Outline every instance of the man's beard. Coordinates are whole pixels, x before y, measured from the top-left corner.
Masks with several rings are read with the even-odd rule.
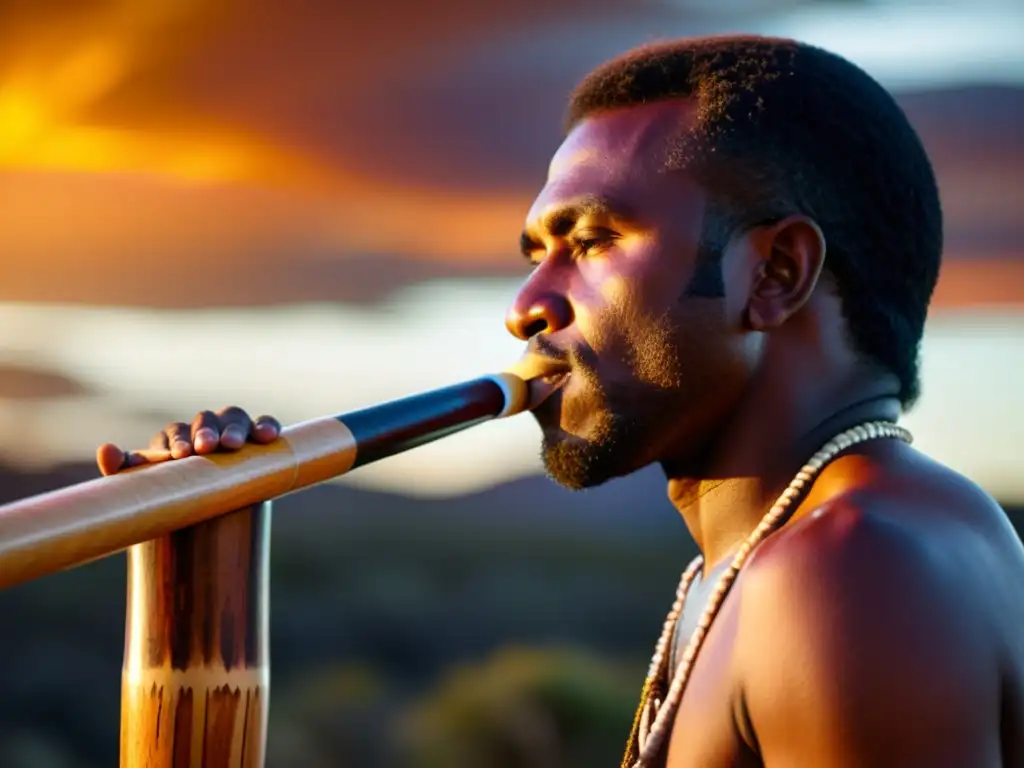
[[[583,490],[632,473],[657,460],[668,450],[678,451],[677,441],[689,426],[688,407],[702,391],[713,391],[717,386],[700,378],[683,377],[683,352],[695,343],[683,344],[691,335],[681,331],[682,321],[666,314],[651,320],[629,316],[613,305],[601,318],[605,334],[598,345],[603,351],[603,360],[616,362],[621,374],[616,380],[602,373],[598,355],[590,345],[563,351],[551,348],[542,336],[532,342],[539,353],[567,360],[571,368],[570,378],[559,394],[540,406],[535,413],[544,431],[541,455],[548,478],[569,489]],[[700,319],[686,316],[682,319],[691,327],[701,328]]]
[[[622,453],[618,450],[614,427],[610,427],[606,432],[586,440],[563,434],[557,437],[544,436],[541,451],[546,474],[553,481],[570,490],[582,490],[600,485],[609,480],[629,473],[620,468]]]
[[[563,402],[564,416],[569,424],[575,422],[574,415],[584,418],[588,426],[585,438],[560,430],[545,430],[542,443],[541,454],[547,477],[570,490],[580,490],[598,486],[610,480],[630,474],[648,463],[655,436],[652,432],[654,425],[627,414],[646,415],[638,412],[638,404],[634,401],[631,406],[618,398],[602,396],[595,388]]]

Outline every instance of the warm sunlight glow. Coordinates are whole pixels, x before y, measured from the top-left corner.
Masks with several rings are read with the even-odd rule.
[[[9,134],[0,132],[0,164],[9,168],[95,172],[137,172],[169,177],[173,179],[198,182],[215,182],[236,181],[258,176],[261,165],[266,166],[265,159],[238,140],[191,137],[160,137],[141,133],[86,126],[62,125],[48,125],[37,119],[31,126],[36,129],[33,136],[24,130]],[[42,112],[23,109],[21,127]]]
[[[148,250],[153,243],[195,253],[213,250],[226,256],[224,242],[204,242],[202,222],[219,210],[221,219],[231,220],[236,239],[274,243],[299,238],[318,247],[469,258],[509,251],[527,199],[517,192],[467,196],[458,190],[410,187],[386,177],[354,175],[337,160],[325,159],[301,143],[261,133],[243,118],[207,113],[218,106],[198,100],[178,73],[217,23],[230,26],[229,4],[120,0],[49,18],[44,14],[5,22],[4,31],[14,44],[0,47],[0,169],[22,173],[6,213],[0,209],[0,249],[16,260],[27,259],[26,250],[11,245],[39,240],[48,264],[65,248],[79,257],[81,243],[89,243],[93,259],[104,260],[100,241],[115,243],[118,249]],[[238,199],[230,216],[222,202],[188,201],[182,195],[196,195],[205,191],[276,190],[291,196],[283,211],[258,210]],[[10,205],[60,219],[62,226],[56,231],[10,213]],[[438,239],[435,231],[458,227],[461,237]],[[132,232],[133,222],[144,222],[145,236],[140,242]],[[106,221],[115,230],[97,239]],[[79,190],[73,194],[61,190],[71,185]]]
[[[139,172],[198,182],[219,182],[301,175],[302,162],[247,135],[213,130],[159,134],[155,132],[116,128],[80,122],[78,111],[85,96],[98,95],[96,90],[101,84],[110,85],[114,68],[93,57],[80,60],[64,78],[12,77],[0,83],[0,168],[96,172]]]
[[[177,27],[184,22],[195,23],[197,14],[210,8],[195,2],[130,2],[110,3],[75,24],[45,26],[41,23],[24,31],[13,51],[0,59],[0,168],[95,172],[136,172],[192,182],[228,182],[249,179],[275,180],[311,174],[312,164],[243,131],[220,126],[199,114],[189,118],[190,129],[147,130],[114,124],[95,117],[95,112],[140,69],[165,53],[170,44],[188,48],[188,36],[182,37]]]

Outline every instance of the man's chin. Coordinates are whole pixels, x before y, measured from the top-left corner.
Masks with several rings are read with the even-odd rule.
[[[565,444],[582,450],[587,446],[603,443],[609,430],[610,415],[601,408],[602,404],[589,399],[574,397],[563,397],[563,392],[559,391],[531,412],[540,428],[546,442],[555,445]]]
[[[557,436],[545,434],[541,453],[546,475],[553,481],[570,490],[582,490],[599,486],[608,481],[630,473],[620,463],[620,457],[611,445],[601,442],[592,442],[576,436],[561,433]]]
[[[625,422],[609,411],[607,402],[586,379],[573,375],[569,382],[532,412],[543,434],[542,458],[546,473],[550,479],[568,489],[577,490],[594,487],[633,471],[621,432]]]

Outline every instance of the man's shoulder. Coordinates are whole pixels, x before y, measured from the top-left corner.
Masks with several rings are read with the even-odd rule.
[[[754,553],[740,580],[741,642],[755,648],[773,640],[822,661],[853,653],[864,661],[877,653],[877,670],[902,662],[899,647],[928,649],[932,664],[968,656],[975,659],[991,658],[993,631],[1000,618],[994,615],[991,589],[1003,564],[986,573],[977,566],[1005,560],[1007,570],[1024,564],[1012,562],[1020,542],[1008,540],[1014,535],[1001,510],[987,494],[964,477],[937,466],[925,466],[915,482],[887,477],[833,498],[771,536]]]
[[[893,591],[919,583],[939,587],[952,577],[964,583],[962,564],[966,558],[979,555],[984,548],[1000,549],[1007,543],[1016,544],[1016,536],[1004,511],[992,497],[970,479],[916,452],[889,470],[875,474],[870,479],[828,497],[825,502],[803,513],[763,543],[751,558],[748,581],[765,588],[777,580],[802,580],[815,573],[814,582],[826,587],[834,581],[837,587],[854,579],[867,581],[864,587],[882,577]]]
[[[843,606],[853,609],[857,603],[868,600],[881,588],[890,596],[924,589],[925,594],[935,594],[949,577],[953,564],[947,558],[935,557],[939,536],[889,511],[896,502],[893,497],[877,498],[868,493],[858,493],[834,499],[774,534],[755,551],[743,576],[744,601],[752,600],[776,606],[781,615],[812,608],[815,601],[827,600],[833,607]]]
[[[1013,564],[1013,546],[1001,546],[995,503],[954,474],[930,469],[910,483],[890,472],[830,499],[776,533],[759,547],[736,583],[737,620],[735,662],[737,692],[764,756],[788,761],[797,753],[809,764],[830,762],[818,754],[843,755],[856,764],[901,765],[959,759],[991,744],[1005,673],[1006,623],[1000,615],[1003,607],[1021,601],[1007,590],[995,597],[992,590]],[[989,552],[999,552],[1000,563],[991,569]],[[906,728],[907,712],[914,713],[915,728]],[[794,723],[799,723],[801,738],[794,738]]]

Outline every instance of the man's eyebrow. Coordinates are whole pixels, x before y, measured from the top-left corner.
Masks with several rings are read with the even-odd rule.
[[[621,200],[606,195],[587,195],[565,201],[547,211],[542,218],[541,226],[553,236],[563,236],[569,233],[577,224],[580,219],[587,217],[601,217],[626,222],[634,222],[639,218],[638,214]]]
[[[567,200],[553,207],[544,214],[540,223],[541,228],[554,237],[563,237],[571,232],[581,219],[588,217],[609,219],[625,223],[637,223],[640,217],[633,209],[621,201],[611,197],[602,195],[588,195]],[[526,257],[539,247],[539,239],[528,228],[522,232],[520,240],[521,250]]]

